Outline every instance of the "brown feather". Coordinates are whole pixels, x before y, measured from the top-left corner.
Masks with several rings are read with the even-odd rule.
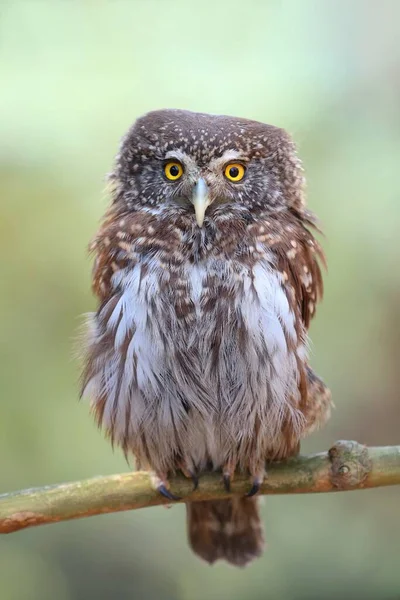
[[[211,564],[218,560],[222,559],[236,566],[243,567],[262,554],[264,547],[264,535],[258,507],[258,500],[254,498],[234,498],[227,500],[187,503],[188,539],[193,551],[204,560]]]

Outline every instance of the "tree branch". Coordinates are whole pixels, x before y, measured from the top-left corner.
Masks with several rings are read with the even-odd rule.
[[[150,474],[143,472],[136,472],[95,478],[76,482],[31,489],[0,496],[0,533],[10,533],[27,527],[101,514],[134,509],[169,503],[153,487]],[[268,474],[260,493],[267,494],[317,493],[361,489],[400,484],[400,446],[368,448],[355,442],[339,441],[327,452],[306,456],[302,456],[279,463],[269,465]],[[185,499],[180,502],[206,500],[226,498],[235,494],[245,494],[249,489],[249,477],[236,475],[230,495],[223,489],[220,473],[210,473],[201,477],[200,488],[192,493],[192,483],[181,475],[170,479],[172,492]]]

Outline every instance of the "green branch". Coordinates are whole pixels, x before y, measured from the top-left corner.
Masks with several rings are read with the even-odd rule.
[[[141,508],[169,503],[153,487],[150,474],[143,472],[137,472],[94,478],[77,482],[24,490],[0,496],[0,533],[8,533],[32,526],[107,513]],[[266,494],[317,493],[361,489],[400,484],[400,446],[368,448],[355,442],[339,441],[327,452],[297,458],[269,465],[267,476],[260,493]],[[192,483],[181,475],[170,479],[171,491],[183,498],[182,502],[225,498],[235,494],[245,494],[249,489],[249,478],[242,475],[235,476],[230,495],[224,490],[219,473],[212,473],[201,476],[199,489],[192,493]]]

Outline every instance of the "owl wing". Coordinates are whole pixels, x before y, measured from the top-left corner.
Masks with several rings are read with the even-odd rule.
[[[294,212],[289,212],[284,215],[274,215],[265,220],[262,224],[257,224],[256,234],[257,242],[267,245],[274,255],[276,260],[276,266],[282,276],[282,282],[290,305],[294,313],[298,338],[304,342],[311,320],[315,314],[316,304],[321,300],[323,293],[323,284],[321,266],[326,266],[324,254],[320,245],[312,233],[312,229],[316,228],[314,216],[305,210],[301,215]],[[330,391],[324,383],[312,370],[305,359],[300,357],[298,363],[300,376],[299,385],[301,398],[300,409],[305,417],[306,425],[302,437],[323,424],[329,418],[332,403]]]
[[[273,215],[255,226],[256,238],[257,242],[265,244],[275,257],[277,269],[281,272],[285,289],[296,316],[307,330],[315,313],[316,304],[321,300],[323,293],[323,283],[320,265],[326,266],[324,254],[320,245],[314,236],[311,230],[316,227],[313,215],[307,212],[299,216],[291,211],[284,214]]]
[[[133,249],[132,223],[125,220],[123,215],[116,215],[112,207],[107,213],[99,230],[89,247],[89,251],[94,257],[92,273],[92,288],[99,301],[97,311],[88,315],[86,333],[84,344],[84,367],[81,378],[81,394],[90,397],[92,410],[98,425],[104,427],[113,444],[115,440],[121,444],[125,452],[130,420],[130,402],[123,403],[119,402],[120,397],[128,391],[120,387],[128,385],[124,376],[127,355],[132,349],[132,341],[136,328],[134,308],[130,311],[131,319],[129,324],[125,314],[123,290],[113,283],[113,276],[128,267],[132,270],[137,268],[137,262]],[[124,423],[126,430],[121,430]]]

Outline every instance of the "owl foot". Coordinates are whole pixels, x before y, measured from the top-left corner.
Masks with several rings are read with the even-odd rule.
[[[160,484],[157,488],[157,490],[161,495],[170,500],[177,501],[181,500],[181,497],[176,495],[169,491],[165,485],[166,484]]]
[[[197,490],[199,483],[199,479],[198,477],[194,472],[191,476],[191,477],[193,484],[193,492]]]
[[[261,485],[263,481],[263,477],[262,476],[258,476],[253,478],[252,482],[252,486],[250,490],[246,495],[246,497],[251,497],[255,495],[260,491]]]
[[[226,492],[230,493],[231,489],[231,483],[233,480],[235,470],[236,466],[236,461],[234,460],[230,460],[223,466],[222,473],[223,482]]]
[[[254,481],[250,490],[246,495],[246,497],[251,497],[255,495],[259,492],[261,486],[261,482],[257,481]]]
[[[169,485],[168,480],[166,476],[160,476],[153,473],[153,478],[152,476],[154,486],[157,491],[163,496],[168,499],[173,501],[177,501],[181,500],[181,497],[174,494],[169,490]]]
[[[196,491],[198,487],[199,483],[199,479],[197,473],[193,470],[187,467],[184,462],[179,463],[179,468],[185,477],[192,480],[193,485],[193,489],[192,492]]]
[[[229,493],[231,490],[231,475],[227,473],[224,473],[223,476],[223,482],[225,490]]]

